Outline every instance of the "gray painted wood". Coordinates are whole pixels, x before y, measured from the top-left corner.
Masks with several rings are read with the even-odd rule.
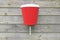
[[[49,8],[40,8],[39,11],[39,15],[60,15],[60,8],[51,8],[47,7]],[[20,8],[16,8],[12,7],[14,8],[0,8],[0,15],[5,15],[6,12],[7,14],[8,15],[22,15],[21,10]]]
[[[0,0],[0,40],[21,40],[19,39],[24,40],[60,40],[60,1],[58,0],[34,0],[36,1],[32,0]],[[28,31],[28,27],[24,25],[23,24],[23,20],[20,6],[23,4],[27,4],[28,3],[34,3],[39,4],[41,8],[39,10],[38,20],[37,25],[33,26],[32,29],[32,34],[33,35],[29,36]],[[33,1],[35,2],[32,2]],[[15,16],[14,17],[14,15],[15,15]]]
[[[31,40],[29,39],[34,40],[34,39],[37,40],[41,40],[39,39],[44,40],[59,40],[60,38],[60,34],[58,33],[53,34],[55,33],[45,33],[47,34],[43,33],[34,33],[32,34],[34,35],[30,36],[25,33],[0,33],[2,38],[4,39],[11,40],[15,40],[13,39],[17,40],[21,40],[19,39],[26,40]],[[22,36],[23,35],[25,36]],[[7,39],[7,37],[8,37],[8,38]]]
[[[39,1],[31,2],[34,0],[30,1],[25,1],[17,0],[19,1],[13,0],[4,0],[6,1],[2,0],[0,2],[0,7],[20,7],[20,5],[30,3],[35,3],[40,5],[40,7],[60,7],[60,2],[58,1]]]
[[[60,16],[38,16],[38,20],[37,24],[60,24]],[[4,23],[13,24],[23,24],[23,17],[21,16],[0,16],[1,20],[0,19],[0,23]]]
[[[0,25],[0,33],[28,33],[29,31],[28,32],[28,27],[24,25]],[[33,27],[32,28],[32,33],[60,33],[60,25],[37,25]]]

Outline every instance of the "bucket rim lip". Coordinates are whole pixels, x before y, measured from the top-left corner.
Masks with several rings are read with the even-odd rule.
[[[39,5],[35,4],[24,4],[19,7],[41,7]]]

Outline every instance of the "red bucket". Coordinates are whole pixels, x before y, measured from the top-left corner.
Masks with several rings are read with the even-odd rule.
[[[24,24],[29,26],[30,25],[31,26],[37,24],[37,21],[39,8],[38,6],[34,6],[28,5],[30,6],[26,6],[22,7],[22,13],[24,21]]]

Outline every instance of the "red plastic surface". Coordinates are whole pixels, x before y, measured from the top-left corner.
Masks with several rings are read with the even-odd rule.
[[[22,13],[24,21],[24,24],[28,26],[36,25],[37,23],[38,14],[39,8],[37,7],[22,7]]]

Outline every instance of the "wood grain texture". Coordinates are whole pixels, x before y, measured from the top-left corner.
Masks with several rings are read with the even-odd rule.
[[[16,0],[11,1],[13,0],[9,0],[3,1],[5,0],[0,0],[0,7],[19,7],[23,4],[31,3],[35,3],[40,5],[40,7],[60,7],[60,2],[58,1],[34,1],[36,2],[28,1],[22,1],[20,0],[16,1]]]
[[[0,40],[60,40],[60,1],[58,0],[36,0],[33,2],[32,2],[33,0],[0,0]],[[39,4],[41,8],[39,9],[39,13],[38,17],[37,26],[36,24],[33,28],[32,26],[32,34],[33,35],[29,36],[28,31],[28,27],[26,27],[23,23],[23,19],[20,6],[23,4],[28,4],[26,3],[31,3]]]

